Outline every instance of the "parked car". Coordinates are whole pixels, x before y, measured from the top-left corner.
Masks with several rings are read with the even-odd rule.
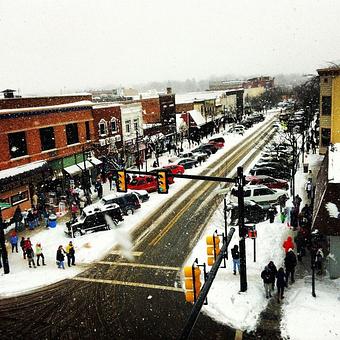
[[[194,167],[198,166],[198,164],[197,160],[189,158],[181,158],[173,161],[173,164],[177,165],[181,165],[185,168],[183,169],[190,169]]]
[[[257,176],[247,176],[245,179],[248,185],[257,185],[261,184],[273,189],[278,189],[287,190],[289,189],[289,185],[288,181],[280,179],[276,179],[270,176],[261,175]]]
[[[266,220],[268,207],[262,206],[258,204],[251,200],[244,200],[244,222],[247,223],[258,223],[263,221]],[[237,225],[238,223],[239,214],[238,207],[238,203],[236,202],[231,202],[230,205],[231,206],[230,225]]]
[[[224,144],[225,143],[225,139],[224,138],[220,136],[221,137],[215,137],[210,139],[209,142],[211,141],[223,143]]]
[[[124,220],[123,219],[122,212],[118,204],[113,203],[109,205],[101,207],[101,208],[96,205],[90,205],[84,208],[82,213],[80,217],[66,222],[66,228],[65,233],[72,237],[78,237],[88,233],[111,229],[115,225]],[[106,215],[112,219],[113,225],[109,223],[106,217]]]
[[[202,149],[211,151],[212,154],[215,154],[217,151],[219,149],[212,144],[208,143],[204,143],[200,145],[199,148],[203,148]]]
[[[206,161],[208,157],[206,153],[198,152],[181,152],[183,153],[179,153],[179,158],[191,158],[197,160],[199,163],[202,162]]]
[[[284,190],[276,189],[271,189],[263,185],[245,185],[244,188],[244,196],[245,200],[251,200],[259,204],[272,203],[277,203],[281,196],[285,196],[288,198],[287,194]],[[236,202],[238,198],[237,188],[233,188],[231,191],[231,201]]]
[[[135,190],[146,190],[148,193],[157,191],[158,188],[158,184],[157,179],[155,176],[148,175],[142,176],[136,176],[132,177],[131,181],[127,184],[128,189]],[[156,171],[156,169],[155,169],[151,171]]]
[[[145,190],[132,190],[128,189],[127,191],[128,193],[132,193],[136,194],[138,198],[139,198],[142,203],[148,201],[150,197],[147,191]]]
[[[172,171],[170,169],[163,167],[159,167],[161,168],[155,168],[150,171],[150,173],[154,173],[155,174],[156,186],[157,186],[156,191],[158,188],[157,177],[157,173],[160,171],[165,171],[167,175],[168,184],[172,184],[174,183],[174,179]]]
[[[118,204],[124,215],[130,215],[134,213],[137,209],[141,208],[141,202],[137,195],[134,193],[115,193],[103,197],[100,201],[94,204],[95,205],[100,208],[104,206],[108,206],[116,204]]]
[[[238,124],[239,125],[235,125],[228,130],[228,132],[232,133],[241,134],[239,135],[244,135],[245,131],[245,126]]]
[[[197,148],[190,150],[194,153],[204,153],[208,156],[206,157],[211,157],[209,156],[213,153],[212,152],[209,148],[204,148],[201,146],[197,147]]]
[[[168,169],[170,170],[172,174],[183,174],[185,171],[185,167],[184,169],[183,165],[173,164],[167,164],[169,165],[164,165],[163,167],[164,169]]]
[[[255,168],[272,167],[276,169],[283,169],[281,168],[285,165],[284,164],[283,162],[278,162],[270,161],[272,162],[266,161],[262,162],[257,162],[254,167]]]
[[[212,140],[209,140],[208,143],[214,145],[214,147],[217,147],[215,148],[220,149],[224,147],[224,143]]]
[[[285,168],[279,169],[277,169],[273,167],[263,167],[259,168],[255,167],[250,170],[250,174],[254,176],[263,175],[265,175],[273,177],[277,179],[283,179],[287,180],[291,178],[291,175],[288,169],[283,169]]]

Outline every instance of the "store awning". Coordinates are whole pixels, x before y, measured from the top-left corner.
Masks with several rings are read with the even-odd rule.
[[[84,169],[85,171],[85,165],[87,170],[90,169],[91,169],[96,166],[102,164],[102,162],[98,159],[94,157],[92,157],[87,159],[84,166],[84,162],[81,162],[74,165],[69,166],[64,168],[64,171],[68,173],[71,176],[77,175],[81,174]]]
[[[32,162],[24,165],[18,166],[4,170],[0,171],[0,179],[4,179],[22,175],[26,173],[32,172],[41,169],[47,165],[47,161],[35,161],[37,162]]]

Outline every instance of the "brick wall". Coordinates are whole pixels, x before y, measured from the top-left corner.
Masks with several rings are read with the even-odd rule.
[[[98,125],[101,119],[104,119],[108,124],[108,136],[112,136],[110,124],[110,122],[112,118],[116,118],[118,126],[119,132],[120,135],[122,131],[121,112],[120,106],[116,106],[102,107],[93,109],[93,113],[94,135],[94,139],[97,140],[102,137],[99,136],[99,132]],[[112,134],[117,136],[117,133]]]
[[[184,103],[180,104],[176,104],[176,112],[179,113],[186,112],[194,109],[194,104],[192,103]]]

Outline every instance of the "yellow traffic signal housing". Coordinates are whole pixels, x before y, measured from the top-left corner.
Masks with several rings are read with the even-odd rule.
[[[185,297],[187,302],[194,303],[196,300],[200,292],[201,286],[201,271],[198,267],[186,266],[185,268],[184,266],[185,286]]]
[[[166,171],[158,171],[157,174],[158,189],[158,193],[165,194],[169,193],[168,192],[168,182],[167,175]]]
[[[219,255],[220,251],[220,247],[219,242],[220,244],[220,239],[218,236],[212,235],[210,235],[206,237],[207,251],[208,258],[207,259],[208,265],[211,266],[215,263],[216,257]]]
[[[117,192],[127,192],[126,174],[126,171],[124,170],[118,170],[117,173],[116,184]]]

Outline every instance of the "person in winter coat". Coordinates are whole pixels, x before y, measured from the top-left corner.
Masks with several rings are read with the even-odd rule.
[[[26,253],[28,252],[26,252],[28,248],[32,248],[32,244],[30,238],[28,237],[24,242],[24,248]]]
[[[15,248],[16,252],[17,254],[18,252],[18,237],[15,231],[13,231],[11,235],[10,241],[12,248],[12,252],[13,254]]]
[[[275,215],[277,214],[277,210],[275,206],[274,205],[270,205],[272,206],[268,209],[268,217],[270,221],[270,223],[273,223],[274,221]]]
[[[43,267],[45,264],[46,266],[44,256],[42,251],[42,247],[40,243],[37,243],[36,246],[36,250],[37,262],[37,266],[40,266],[40,258],[42,259],[42,263]]]
[[[70,241],[68,245],[67,244],[65,251],[66,249],[67,260],[69,268],[70,267],[72,262],[72,265],[75,265],[75,250],[72,241]]]
[[[19,231],[21,228],[22,219],[23,219],[22,213],[19,205],[18,205],[14,213],[13,218],[13,219],[15,223],[15,231]]]
[[[323,261],[324,255],[322,249],[323,248],[319,248],[316,253],[315,260],[315,265],[317,270],[318,270],[317,274],[320,275],[322,275],[323,269]]]
[[[265,290],[266,298],[272,297],[271,296],[272,278],[272,274],[268,266],[265,266],[265,268],[261,273],[261,277],[263,281]]]
[[[24,259],[26,259],[25,243],[25,239],[26,238],[22,237],[20,242],[20,246],[22,250]]]
[[[71,211],[73,219],[74,218],[76,218],[78,212],[78,208],[76,202],[74,201],[71,206]]]
[[[61,244],[58,248],[56,255],[56,259],[58,267],[58,268],[62,268],[65,269],[64,262],[65,257],[64,254],[65,252]]]
[[[306,244],[305,239],[301,231],[299,231],[297,235],[294,239],[297,249],[297,255],[298,261],[302,262],[302,258],[305,254],[305,250]]]
[[[95,189],[97,192],[99,200],[100,199],[102,198],[103,194],[103,187],[100,179],[97,179],[96,183],[95,184]]]
[[[276,275],[277,275],[277,269],[273,261],[270,261],[267,266],[271,273],[271,281],[272,285],[271,287],[272,291],[274,291]]]
[[[294,205],[297,209],[297,213],[299,213],[300,207],[300,205],[302,201],[301,197],[298,194],[294,197],[293,202]]]
[[[278,303],[280,303],[280,300],[284,298],[284,289],[286,285],[286,276],[282,267],[280,267],[276,275],[277,294]]]
[[[312,182],[310,181],[309,180],[306,184],[306,187],[305,187],[307,194],[307,198],[310,199],[312,198],[313,188]]]
[[[290,249],[294,249],[294,245],[292,239],[292,238],[293,237],[289,236],[288,235],[287,240],[285,240],[283,244],[283,248],[285,249],[285,253],[287,254],[289,250]]]
[[[286,284],[288,284],[289,276],[291,276],[291,283],[293,283],[295,282],[294,275],[295,269],[297,262],[296,256],[292,249],[290,248],[286,255],[285,259],[284,260],[286,271]]]
[[[237,244],[236,246],[235,244],[234,246],[231,250],[232,257],[233,261],[233,274],[236,275],[236,267],[239,273],[240,269],[240,255]]]
[[[26,254],[28,261],[29,268],[32,268],[32,264],[35,269],[36,267],[34,259],[34,252],[32,248],[33,247],[30,247],[26,249]]]
[[[35,223],[35,219],[31,209],[28,212],[27,217],[26,219],[30,230],[34,230]]]

